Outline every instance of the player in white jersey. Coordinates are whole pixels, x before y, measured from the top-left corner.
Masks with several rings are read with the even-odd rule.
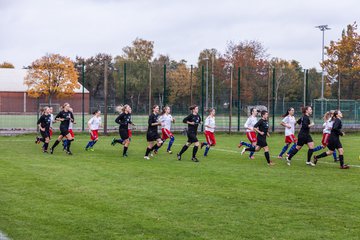
[[[322,142],[322,144],[314,148],[314,152],[321,150],[327,147],[329,139],[331,132],[332,127],[333,129],[333,123],[332,118],[334,111],[335,110],[331,110],[331,111],[325,113],[323,118],[324,122],[323,127],[324,127],[323,132],[321,144]],[[336,149],[333,153],[334,162],[335,161],[337,161],[337,158]]]
[[[96,143],[98,140],[98,131],[101,126],[102,121],[101,120],[101,114],[100,110],[97,110],[93,112],[93,117],[88,121],[88,125],[90,136],[90,140],[85,148],[86,151],[89,150],[93,151],[93,147]]]
[[[216,141],[214,133],[216,127],[215,118],[215,109],[211,108],[208,110],[209,114],[205,121],[205,131],[204,133],[206,138],[206,142],[204,142],[201,144],[201,148],[204,146],[206,146],[205,153],[204,151],[204,156],[207,156],[208,152],[209,151],[211,146],[215,146],[216,145]]]
[[[290,151],[294,148],[296,147],[297,140],[294,134],[295,132],[296,118],[295,120],[294,113],[294,108],[290,107],[284,115],[282,116],[283,118],[281,125],[285,127],[285,145],[282,149],[282,150],[278,156],[278,158],[280,158],[281,159],[283,155],[287,150],[292,142],[293,143],[294,143],[290,150]]]
[[[169,106],[165,106],[164,108],[163,106],[162,114],[159,119],[159,120],[161,123],[162,137],[162,141],[164,142],[169,138],[170,140],[167,148],[167,152],[170,154],[172,154],[171,148],[173,144],[175,139],[171,130],[172,123],[175,123],[175,118],[173,118],[171,114],[170,115],[171,110]]]
[[[257,141],[256,133],[253,127],[258,122],[257,117],[257,115],[259,111],[255,108],[251,108],[250,110],[250,114],[251,114],[248,118],[244,126],[246,130],[246,135],[251,144],[247,143],[243,141],[240,141],[239,148],[244,145],[248,147],[254,146],[255,148]],[[253,157],[254,152],[250,152],[249,158],[252,159],[254,159],[254,155]]]

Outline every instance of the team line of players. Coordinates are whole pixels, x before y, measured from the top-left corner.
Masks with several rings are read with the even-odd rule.
[[[309,120],[313,110],[309,105],[302,109],[303,116],[296,121],[294,114],[294,108],[289,108],[284,116],[281,125],[285,127],[285,145],[277,157],[281,159],[291,144],[293,144],[286,155],[286,162],[290,167],[292,158],[306,143],[308,146],[308,154],[306,164],[314,167],[319,159],[332,154],[335,161],[339,160],[341,169],[347,169],[350,167],[344,164],[343,148],[338,136],[343,136],[341,119],[343,114],[339,111],[331,111],[326,113],[324,117],[324,125],[322,144],[314,148],[314,143],[310,134],[310,129],[314,124]],[[48,146],[52,133],[52,123],[60,121],[60,134],[53,145],[50,149],[50,153],[53,154],[55,148],[62,141],[64,150],[67,154],[72,155],[70,148],[71,143],[74,139],[74,134],[72,130],[72,126],[75,122],[71,107],[67,102],[62,106],[62,110],[54,117],[52,113],[52,108],[45,107],[41,116],[38,121],[38,124],[42,138],[37,137],[35,143],[45,142],[42,147],[44,153],[48,153]],[[171,148],[175,140],[171,127],[175,120],[171,114],[171,110],[169,106],[165,106],[160,115],[160,109],[158,105],[154,105],[148,120],[148,127],[146,136],[148,144],[145,153],[144,158],[148,160],[152,156],[158,152],[167,139],[170,139],[166,150],[170,155],[172,152]],[[182,122],[188,125],[187,132],[187,141],[183,146],[180,152],[177,153],[177,159],[181,160],[182,154],[188,149],[190,145],[194,144],[191,161],[199,162],[196,156],[199,147],[203,148],[205,146],[204,156],[207,156],[211,146],[216,146],[216,141],[214,133],[216,127],[215,120],[215,109],[209,109],[207,117],[204,124],[206,141],[200,143],[197,137],[198,127],[202,123],[201,118],[198,113],[199,109],[195,104],[188,109],[192,112]],[[266,139],[269,134],[268,111],[262,111],[260,120],[256,119],[259,112],[256,108],[251,108],[249,117],[244,125],[246,129],[246,135],[250,143],[240,141],[239,147],[245,146],[240,153],[250,152],[249,158],[253,159],[254,152],[258,151],[263,147],[265,156],[268,165],[273,166],[274,162],[270,160],[269,148]],[[128,105],[116,107],[120,115],[114,120],[119,126],[119,139],[114,138],[110,144],[114,146],[118,143],[124,145],[123,150],[123,157],[128,157],[127,153],[131,140],[132,134],[130,126],[135,126],[131,119],[132,108]],[[90,135],[90,140],[84,149],[92,151],[94,146],[98,140],[98,131],[101,126],[101,112],[97,110],[93,112],[93,116],[88,122],[88,127]],[[311,161],[312,153],[328,147],[328,151],[316,156]],[[297,140],[294,134],[296,124],[300,124],[301,128]],[[158,132],[158,126],[161,126],[162,137]],[[336,157],[336,149],[339,153],[339,158]]]

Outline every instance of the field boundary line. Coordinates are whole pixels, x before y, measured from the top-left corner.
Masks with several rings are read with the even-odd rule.
[[[3,233],[2,232],[0,229],[0,240],[10,240],[10,238],[9,238]]]

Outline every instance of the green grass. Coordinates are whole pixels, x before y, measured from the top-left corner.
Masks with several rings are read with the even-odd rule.
[[[240,156],[237,144],[244,135],[236,135],[232,136],[217,134],[218,145],[210,150],[208,158],[202,157],[203,150],[199,150],[198,156],[201,162],[197,164],[190,161],[192,147],[185,153],[182,161],[177,161],[175,154],[169,155],[163,149],[149,161],[143,159],[146,146],[145,135],[135,136],[130,146],[128,158],[121,158],[122,147],[118,145],[114,147],[110,145],[111,137],[101,137],[95,148],[95,152],[85,152],[83,148],[89,139],[87,135],[78,135],[72,146],[73,156],[64,155],[60,145],[52,156],[41,153],[40,146],[33,143],[34,136],[0,137],[0,230],[12,239],[216,239],[358,239],[360,235],[360,193],[359,189],[360,171],[359,151],[360,141],[359,135],[347,135],[342,140],[345,151],[345,161],[353,167],[348,170],[340,170],[330,157],[321,160],[315,168],[305,166],[306,147],[295,156],[292,166],[288,167],[283,160],[273,159],[277,164],[272,167],[267,166],[262,152],[256,154],[256,160],[250,160],[245,156]],[[268,140],[272,157],[277,155],[283,145],[283,135],[274,135]],[[173,149],[176,153],[186,140],[184,136],[177,135]],[[314,135],[315,142],[319,142],[321,135]]]

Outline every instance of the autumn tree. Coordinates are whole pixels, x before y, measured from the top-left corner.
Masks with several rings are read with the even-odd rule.
[[[241,89],[241,94],[243,101],[250,103],[257,101],[264,101],[267,96],[267,92],[263,90],[266,89],[268,84],[268,65],[266,60],[268,56],[265,49],[261,43],[256,41],[244,41],[239,43],[229,42],[227,45],[226,51],[224,55],[228,65],[231,64],[235,67],[241,67],[242,74]]]
[[[115,66],[122,66],[125,62],[127,65],[127,94],[126,98],[130,100],[130,102],[133,107],[134,111],[142,110],[145,112],[147,112],[148,89],[150,76],[150,66],[154,51],[153,52],[154,44],[152,41],[148,41],[140,38],[137,38],[133,41],[131,46],[127,46],[123,48],[123,54],[119,56],[115,57]]]
[[[360,35],[356,32],[357,28],[356,22],[348,26],[346,30],[343,30],[341,38],[337,42],[333,41],[330,42],[330,46],[326,48],[326,52],[328,59],[321,63],[322,66],[328,74],[328,84],[331,84],[337,82],[340,75],[341,87],[342,95],[349,99],[360,99]],[[337,85],[332,90],[337,93]]]
[[[272,58],[269,63],[275,70],[275,110],[277,107],[277,102],[281,99],[288,101],[300,101],[302,96],[303,88],[301,87],[303,82],[303,72],[301,67],[298,62],[294,60],[290,61],[278,58]]]
[[[109,69],[107,72],[108,74],[108,105],[114,105],[115,86],[113,70],[112,57],[111,55],[103,53],[98,53],[97,55],[87,58],[76,57],[76,67],[80,73],[83,63],[85,67],[85,87],[89,90],[90,96],[90,101],[92,106],[99,106],[103,104],[104,98],[104,84],[105,64],[106,61]],[[79,82],[81,82],[81,78],[79,78]]]
[[[0,68],[15,68],[13,64],[5,61],[2,63],[0,63]]]
[[[208,78],[209,94],[208,98],[209,104],[207,105],[211,106],[212,95],[212,77],[214,77],[214,105],[217,106],[222,105],[229,100],[228,95],[229,97],[229,76],[227,70],[227,63],[220,52],[216,49],[212,48],[213,49],[205,49],[200,52],[198,59],[198,67],[199,71],[197,71],[197,78],[201,80],[202,71],[202,67],[204,67],[204,79]],[[196,86],[201,90],[201,81],[197,81]],[[201,94],[197,94],[199,95],[199,100],[201,100]]]
[[[180,103],[178,102],[183,102],[187,104],[189,103],[190,93],[190,86],[191,80],[190,82],[191,74],[190,69],[188,68],[184,62],[177,64],[176,68],[171,70],[168,74],[168,78],[170,83],[169,86],[170,90],[169,97],[169,103],[171,104]],[[195,74],[193,75],[193,82],[197,82]],[[183,107],[178,104],[178,107]]]
[[[80,87],[78,80],[78,74],[74,66],[74,63],[68,57],[62,56],[58,54],[48,54],[33,62],[28,70],[24,83],[28,86],[28,91],[29,96],[35,97],[39,97],[43,95],[47,97],[50,105],[52,100],[53,96],[61,97],[70,96],[74,94],[74,90]]]

